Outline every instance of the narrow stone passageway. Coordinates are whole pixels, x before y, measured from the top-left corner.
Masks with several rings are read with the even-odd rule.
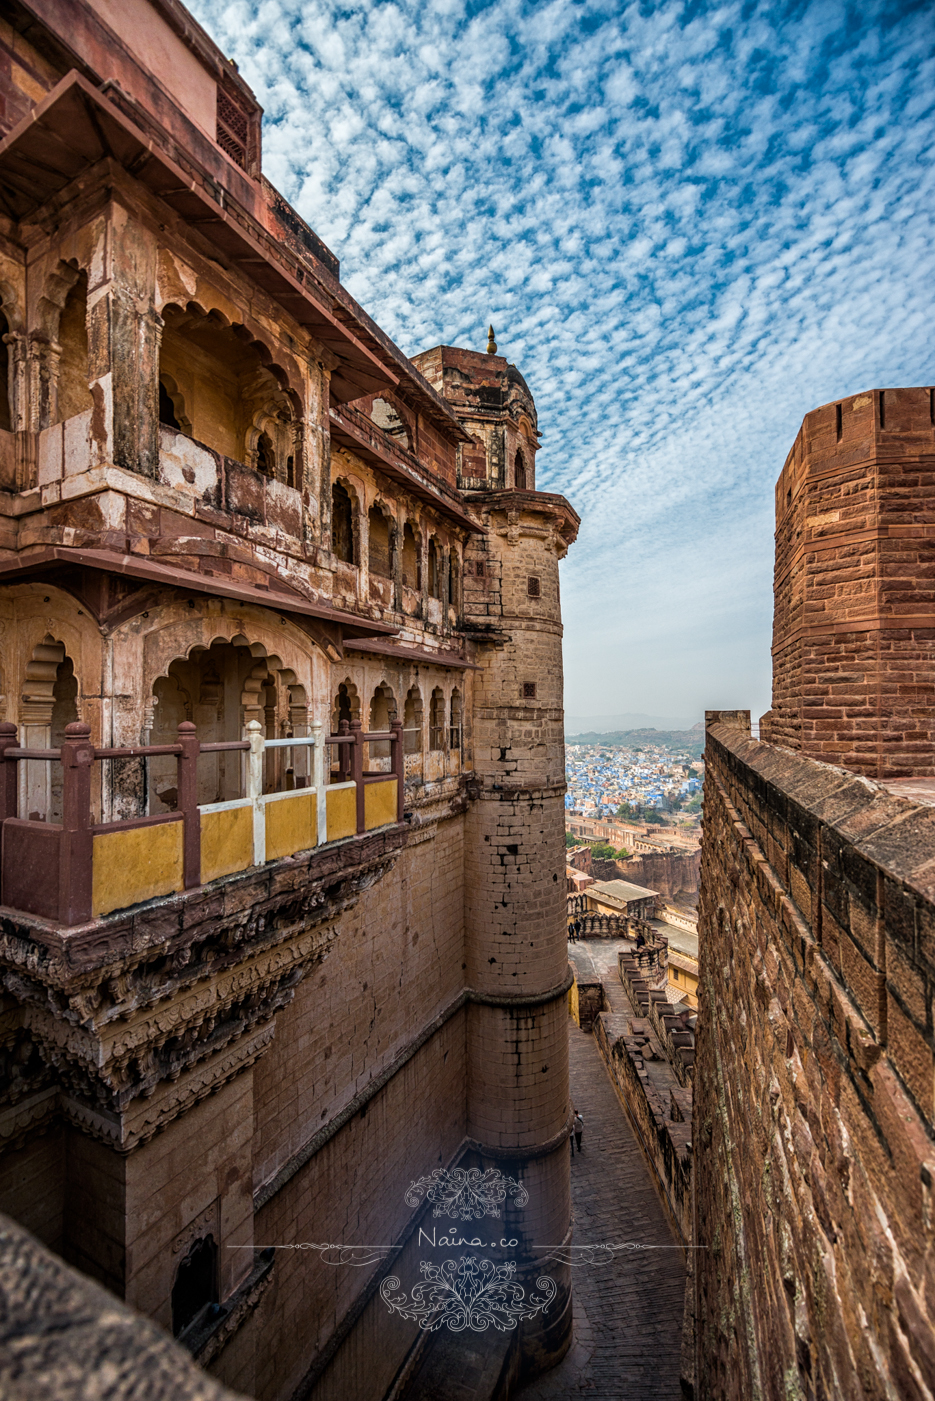
[[[574,1244],[635,1242],[641,1245],[671,1247],[622,1253],[606,1264],[574,1268],[575,1330],[573,1346],[559,1367],[515,1394],[522,1401],[559,1401],[563,1398],[585,1396],[597,1401],[677,1401],[680,1394],[679,1370],[686,1264],[673,1236],[639,1148],[602,1061],[594,1037],[569,1021],[572,1100],[584,1118],[583,1152],[572,1160],[572,1191],[575,1221]]]

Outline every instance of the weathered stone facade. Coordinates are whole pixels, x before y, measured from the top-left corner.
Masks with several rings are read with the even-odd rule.
[[[339,262],[260,174],[260,112],[249,89],[176,0],[142,0],[127,9],[95,1],[29,0],[0,22],[0,313],[7,359],[0,382],[0,971],[0,1034],[7,1072],[0,1110],[0,1206],[67,1259],[175,1334],[227,1385],[259,1397],[382,1398],[420,1342],[419,1327],[388,1312],[377,1290],[387,1272],[418,1278],[418,1211],[404,1201],[407,1184],[441,1166],[498,1164],[524,1182],[531,1203],[510,1225],[524,1287],[541,1267],[534,1245],[565,1241],[569,1228],[562,688],[558,565],[578,527],[564,498],[535,491],[536,408],[521,375],[501,357],[441,347],[411,363],[341,287]],[[549,1364],[570,1340],[570,1278],[559,1268],[555,1304],[517,1331],[513,1375]],[[381,1263],[337,1268],[296,1243],[385,1245]]]
[[[931,390],[886,390],[810,414],[778,485],[774,702],[758,741],[751,738],[748,712],[708,712],[699,921],[700,975],[693,1136],[695,1165],[694,1356],[684,1367],[700,1398],[912,1397],[922,1401],[935,1395],[935,1218],[932,1195],[935,1172],[935,952],[935,826],[926,678],[932,668],[931,591],[925,541]]]

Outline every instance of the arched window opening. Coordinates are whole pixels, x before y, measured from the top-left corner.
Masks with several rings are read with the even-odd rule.
[[[440,581],[439,552],[434,538],[429,540],[428,555],[428,564],[429,596],[436,599],[440,599]]]
[[[248,721],[258,719],[268,738],[282,738],[289,732],[289,694],[280,683],[281,661],[239,634],[232,642],[215,639],[209,647],[193,647],[188,655],[175,658],[153,684],[153,718],[150,742],[158,745],[176,743],[178,726],[183,721],[193,722],[203,744],[241,740]],[[198,765],[198,800],[200,804],[228,801],[241,797],[243,784],[242,757],[238,751],[202,753]],[[177,810],[177,763],[173,756],[153,756],[147,761],[149,808],[151,814]],[[286,750],[269,750],[263,790],[278,791],[284,787]]]
[[[196,1320],[201,1321],[219,1300],[218,1285],[218,1250],[212,1234],[195,1241],[179,1265],[171,1295],[172,1325],[174,1337],[178,1337]]]
[[[5,316],[0,311],[0,429],[7,431],[12,431],[12,417],[10,400],[9,349],[6,338],[9,333],[9,324]]]
[[[439,687],[434,689],[430,703],[430,719],[429,746],[432,751],[443,751],[445,734],[445,704],[443,692]]]
[[[256,469],[262,475],[268,478],[275,478],[275,455],[273,445],[267,433],[263,432],[258,438],[256,449]]]
[[[453,751],[459,751],[461,747],[462,703],[459,690],[455,689],[452,693],[450,707],[449,748]]]
[[[185,308],[171,304],[162,311],[164,325],[160,349],[159,379],[169,394],[179,429],[214,451],[257,468],[263,475],[285,481],[287,456],[293,449],[293,427],[298,409],[284,370],[272,361],[269,351],[242,325],[229,323],[219,311],[205,312],[193,302]],[[172,427],[168,419],[162,417],[163,397],[160,391],[160,419]]]
[[[177,431],[181,431],[181,426],[177,419],[174,403],[163,379],[159,380],[159,422],[164,425]]]
[[[515,459],[514,472],[515,487],[519,490],[526,490],[526,471],[524,459],[521,451],[517,451]]]
[[[34,648],[25,670],[23,700],[29,704],[28,716],[24,715],[20,742],[23,747],[42,750],[60,746],[64,738],[66,726],[80,719],[77,702],[78,686],[72,661],[66,654],[64,644],[49,633]],[[62,819],[62,771],[60,762],[27,761],[19,766],[19,812],[28,819],[60,823]]]
[[[335,482],[332,487],[332,530],[333,552],[339,560],[352,565],[356,564],[354,530],[354,509],[350,494],[345,486],[340,482]]]
[[[339,732],[341,722],[346,720],[349,725],[352,719],[360,717],[360,703],[357,688],[349,678],[340,684],[333,704],[332,721],[332,728],[334,733]]]
[[[71,658],[66,655],[57,667],[53,687],[53,702],[51,718],[51,748],[58,749],[64,741],[66,726],[80,720],[77,702],[78,684]],[[63,815],[63,780],[61,762],[51,764],[51,791],[48,821],[61,824]]]
[[[378,398],[373,401],[371,416],[372,421],[405,448],[409,448],[410,444],[406,426],[396,407],[387,401]]]
[[[57,411],[56,421],[61,422],[92,408],[93,402],[88,383],[89,375],[89,353],[87,323],[87,273],[81,270],[66,299],[59,321],[58,339],[60,347],[58,372]]]
[[[371,573],[385,577],[392,577],[390,524],[380,507],[375,504],[370,509],[368,516],[369,554],[369,569]]]
[[[422,586],[420,553],[414,530],[411,524],[407,522],[404,528],[403,537],[402,564],[402,581],[404,586],[415,591],[420,591]]]
[[[360,718],[360,702],[357,686],[347,677],[339,686],[333,702],[331,719],[332,733],[340,733],[342,722],[346,722],[349,727],[351,720]],[[330,782],[346,782],[350,777],[350,747],[329,746],[330,756]]]
[[[295,479],[295,461],[293,455],[288,455],[286,463],[286,484],[290,487],[294,488],[296,484]]]
[[[418,686],[413,686],[408,692],[405,700],[404,713],[403,747],[405,754],[415,754],[421,752],[423,743],[423,702]]]
[[[396,719],[397,710],[395,698],[390,687],[384,682],[376,688],[371,702],[369,722],[370,732],[385,732],[389,730],[391,722]],[[369,742],[369,760],[388,760],[391,753],[391,742],[387,740]]]
[[[452,549],[449,560],[448,585],[448,600],[449,606],[456,607],[458,602],[457,595],[457,588],[461,565],[459,557]]]

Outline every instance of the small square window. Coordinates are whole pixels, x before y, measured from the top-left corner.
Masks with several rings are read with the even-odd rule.
[[[523,683],[523,698],[536,698],[537,688],[535,682],[527,681]]]
[[[540,579],[536,576],[528,576],[527,583],[527,593],[530,598],[540,598]]]

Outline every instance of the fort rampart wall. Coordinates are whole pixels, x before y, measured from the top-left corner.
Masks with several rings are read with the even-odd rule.
[[[935,1349],[930,1321],[935,1311],[935,1198],[933,991],[935,987],[935,885],[932,858],[935,813],[856,775],[750,739],[747,712],[708,712],[700,918],[700,985],[693,1137],[696,1162],[696,1373],[700,1398],[929,1397],[935,1390]]]
[[[772,710],[763,718],[761,737],[878,778],[935,773],[935,650],[935,616],[931,586],[935,546],[935,402],[931,388],[873,389],[807,413],[776,486],[776,543]]]

